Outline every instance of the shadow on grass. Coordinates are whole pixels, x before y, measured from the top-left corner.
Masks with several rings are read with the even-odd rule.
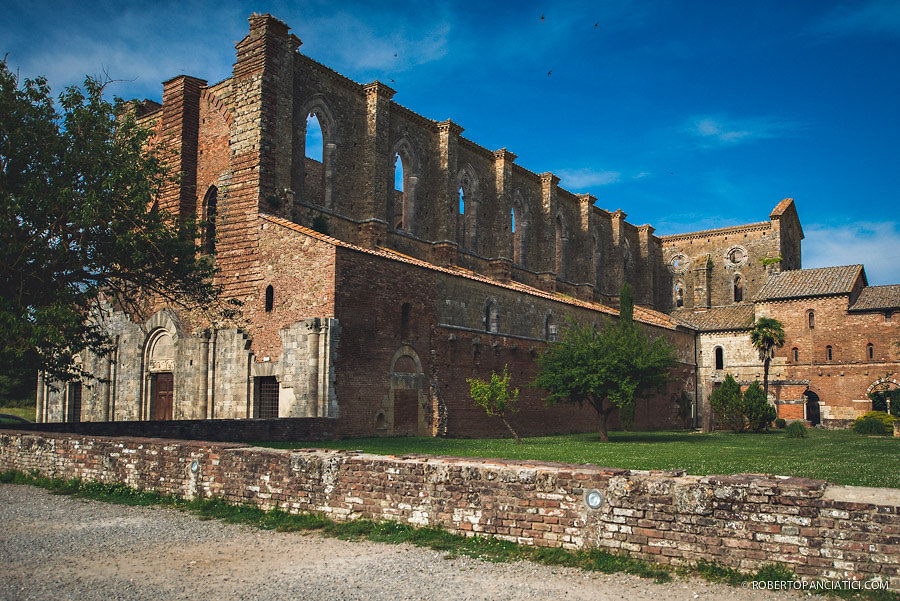
[[[708,437],[704,434],[685,431],[674,431],[658,432],[660,431],[645,432],[615,431],[617,432],[610,432],[610,443],[614,444],[619,442],[638,443],[654,443],[679,442],[690,442],[695,443]],[[602,442],[599,435],[589,439],[593,442]]]

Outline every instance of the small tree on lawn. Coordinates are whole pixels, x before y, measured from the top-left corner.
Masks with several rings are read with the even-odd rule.
[[[505,417],[505,412],[515,413],[519,410],[513,405],[518,401],[519,392],[518,388],[511,390],[509,389],[511,377],[508,373],[508,366],[504,366],[502,377],[495,372],[492,372],[490,381],[486,382],[477,378],[466,379],[470,387],[470,396],[475,403],[484,409],[489,416],[498,416],[510,432],[518,444],[522,442],[515,431]]]
[[[785,342],[785,336],[782,324],[776,319],[765,317],[761,317],[755,323],[750,333],[751,343],[758,350],[760,358],[764,364],[764,375],[763,388],[767,400],[768,398],[768,382],[769,368],[771,360],[774,356],[774,352],[776,348],[781,348]]]
[[[549,392],[545,400],[551,405],[563,402],[581,404],[586,401],[595,409],[600,419],[600,438],[608,442],[608,416],[618,408],[620,422],[625,428],[633,424],[635,397],[652,389],[661,389],[667,380],[668,371],[674,362],[674,349],[662,335],[651,341],[633,321],[633,301],[630,287],[627,283],[622,290],[620,298],[620,316],[618,322],[605,321],[600,331],[590,324],[581,325],[570,319],[561,341],[551,343],[546,352],[538,358],[539,372],[533,384]]]
[[[745,420],[742,397],[740,387],[731,374],[727,374],[724,382],[714,390],[709,399],[711,408],[722,422],[726,424],[735,432],[743,432],[745,425]]]
[[[769,403],[765,393],[758,381],[754,381],[743,393],[743,410],[749,425],[749,429],[753,432],[765,432],[773,420],[778,416],[775,407]]]

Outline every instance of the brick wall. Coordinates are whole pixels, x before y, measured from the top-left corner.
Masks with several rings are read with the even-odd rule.
[[[679,564],[707,560],[748,571],[770,562],[781,562],[805,579],[886,579],[892,588],[900,586],[900,494],[894,489],[858,489],[828,485],[823,481],[755,475],[695,477],[678,472],[637,472],[593,466],[419,456],[386,457],[350,452],[311,450],[283,451],[244,447],[234,444],[127,438],[123,439],[4,431],[0,435],[0,470],[35,471],[43,476],[116,482],[186,497],[222,497],[230,502],[297,512],[318,511],[336,520],[364,518],[399,521],[419,526],[440,526],[452,532],[496,537],[522,544],[574,549],[598,547],[665,564]],[[589,509],[583,500],[586,490],[599,489],[605,500],[599,509]]]
[[[616,317],[556,299],[515,290],[483,280],[467,278],[339,246],[335,258],[335,314],[343,329],[335,363],[342,428],[349,435],[371,435],[374,427],[379,435],[406,434],[462,436],[507,436],[501,420],[489,417],[470,400],[467,378],[489,379],[492,371],[500,372],[508,365],[514,386],[520,389],[519,413],[510,417],[514,428],[523,435],[597,431],[598,419],[593,408],[564,405],[548,409],[543,400],[545,393],[528,385],[536,375],[536,358],[546,347],[544,328],[548,314],[553,315],[562,332],[567,315],[600,325],[602,319]],[[674,398],[683,391],[694,393],[694,335],[692,331],[670,329],[641,324],[649,336],[665,335],[675,347],[679,365],[673,369],[670,386],[661,394],[638,400],[635,427],[639,429],[682,427],[676,418]],[[400,390],[416,389],[420,406],[417,428],[402,430],[390,429]],[[497,333],[487,332],[486,307],[494,301],[500,313]],[[420,365],[412,374],[394,367],[400,356],[407,356]],[[402,333],[403,305],[409,305],[408,332]],[[381,417],[387,422],[386,429],[378,430]]]
[[[882,312],[851,313],[847,311],[850,301],[846,295],[759,303],[756,315],[774,317],[783,323],[785,334],[785,345],[776,351],[775,361],[787,380],[809,380],[809,389],[817,395],[822,409],[822,418],[825,425],[842,426],[869,410],[872,404],[866,393],[868,389],[887,373],[895,372],[900,361],[900,351],[894,343],[897,339],[897,326],[895,318],[888,322]],[[812,310],[815,315],[815,327],[810,330],[808,314]],[[873,359],[868,359],[867,344],[873,344]],[[832,349],[832,359],[828,360],[826,352],[829,345]],[[798,351],[798,360],[794,361],[793,348]]]

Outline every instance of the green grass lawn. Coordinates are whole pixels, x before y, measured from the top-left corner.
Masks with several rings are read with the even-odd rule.
[[[28,407],[12,407],[7,406],[3,407],[0,407],[0,414],[10,414],[27,419],[30,421],[35,421],[36,413],[36,409],[34,406]]]
[[[847,430],[810,430],[806,439],[788,439],[782,431],[773,430],[765,434],[734,434],[730,432],[716,432],[708,434],[681,432],[610,432],[610,443],[601,443],[597,434],[585,434],[528,438],[519,446],[510,439],[381,438],[352,439],[314,443],[317,447],[365,451],[369,453],[395,455],[416,453],[470,457],[485,457],[567,462],[633,469],[683,469],[694,475],[749,473],[765,473],[822,479],[846,485],[900,488],[900,439],[882,436],[872,437],[859,435]],[[308,443],[262,443],[266,446],[280,448],[304,448],[312,445]]]

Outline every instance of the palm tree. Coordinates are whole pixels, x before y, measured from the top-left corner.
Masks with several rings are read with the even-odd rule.
[[[750,333],[751,343],[759,351],[759,355],[764,364],[764,391],[767,399],[768,397],[768,378],[770,361],[774,356],[775,349],[783,346],[785,342],[785,336],[781,322],[773,318],[765,317],[761,317],[755,323]]]

